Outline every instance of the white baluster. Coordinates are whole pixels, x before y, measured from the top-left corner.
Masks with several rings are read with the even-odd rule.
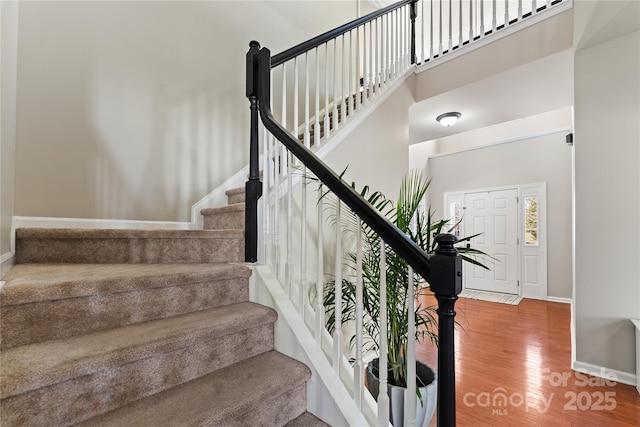
[[[320,78],[319,80],[320,72],[320,57],[319,48],[316,48],[315,51],[316,55],[315,68],[315,108],[314,137],[314,145],[316,148],[320,146],[320,123],[319,119],[320,113]]]
[[[388,351],[387,344],[387,313],[386,268],[386,262],[385,243],[381,239],[380,246],[380,316],[379,371],[379,393],[377,401],[378,403],[378,427],[387,427],[389,422],[389,401],[387,393],[387,355]]]
[[[353,103],[353,107],[354,113],[358,109],[360,97],[361,97],[360,92],[361,88],[359,83],[360,65],[360,36],[359,38],[360,27],[356,27],[355,32],[354,57],[352,58],[353,68],[354,73],[353,76],[354,99]]]
[[[263,135],[262,139],[263,145],[263,150],[262,169],[264,194],[262,198],[262,210],[263,232],[263,237],[262,241],[263,247],[263,262],[270,266],[271,254],[270,248],[271,244],[270,221],[270,202],[271,197],[270,186],[270,155],[269,151],[270,141],[270,135],[263,126]]]
[[[285,268],[285,282],[290,301],[292,299],[293,291],[293,275],[292,271],[293,263],[293,232],[292,227],[293,219],[292,204],[293,206],[292,193],[293,188],[292,183],[293,181],[291,177],[292,173],[292,156],[287,150],[288,166],[288,175],[285,179],[287,180],[287,221],[286,219],[287,252]]]
[[[433,38],[434,40],[434,25],[433,20],[434,22],[433,15],[433,2],[436,0],[429,0],[430,8],[430,59],[434,59],[434,46],[435,44]]]
[[[323,297],[324,275],[323,268],[324,270],[323,239],[323,231],[324,227],[323,216],[323,208],[322,185],[320,185],[318,191],[317,214],[317,258],[316,295],[316,340],[321,347],[322,343],[322,335],[324,328],[324,306]]]
[[[484,37],[485,36],[484,17],[484,0],[479,0],[480,2],[480,37]]]
[[[473,0],[469,0],[469,42],[472,43],[474,34],[473,29]]]
[[[424,63],[426,59],[425,36],[425,1],[420,2],[421,14],[421,58],[420,63]]]
[[[522,0],[518,0],[518,21],[521,21],[523,17],[523,7]]]
[[[408,306],[408,314],[407,318],[408,326],[407,357],[406,356],[407,370],[407,403],[408,427],[412,427],[416,425],[416,399],[414,395],[416,388],[416,366],[415,343],[415,299],[414,276],[413,268],[408,267],[408,290],[407,294]]]
[[[307,170],[306,166],[302,166],[302,173],[301,198],[301,233],[300,237],[301,251],[300,283],[299,290],[299,312],[304,323],[308,295],[307,297],[307,180],[306,178]]]
[[[345,94],[346,97],[345,102],[347,106],[347,111],[349,115],[353,115],[353,107],[352,96],[357,93],[357,86],[353,86],[354,81],[353,78],[353,74],[355,71],[355,65],[353,59],[354,52],[353,29],[349,33],[349,44],[347,64],[348,68],[347,70],[346,81],[347,82]]]
[[[349,85],[347,56],[346,41],[346,34],[342,36],[342,63],[341,86],[341,102],[340,106],[341,112],[341,119],[342,123],[346,123],[347,117],[347,108],[346,102],[349,90],[348,85]]]
[[[304,144],[308,149],[310,146],[310,88],[309,79],[310,75],[309,66],[309,55],[307,51],[305,54],[305,102],[305,113],[304,136]]]
[[[363,346],[363,282],[362,264],[363,260],[362,249],[362,220],[358,218],[357,240],[356,247],[356,331],[356,356],[354,366],[354,400],[358,408],[361,408],[362,402],[364,379],[364,373],[363,354],[362,350]]]
[[[449,6],[449,20],[448,24],[449,28],[449,38],[448,49],[449,53],[451,53],[453,46],[453,24],[452,26],[453,18],[453,11],[452,6],[453,0],[448,0]]]
[[[536,13],[537,11],[537,7],[536,0],[532,0],[532,7],[531,11],[532,15]]]
[[[287,124],[287,83],[286,62],[282,66],[282,114],[281,121],[282,125],[286,130]]]
[[[463,0],[460,0],[458,13],[459,19],[459,39],[458,46],[460,49],[463,45]]]
[[[407,68],[408,59],[409,55],[409,45],[408,41],[409,35],[409,6],[401,8],[401,31],[402,39],[401,37],[402,47],[402,54],[401,69],[403,73]]]
[[[368,96],[369,72],[369,54],[370,52],[368,47],[370,39],[367,36],[367,23],[362,26],[363,30],[363,67],[362,80],[363,96],[362,105],[366,104]]]
[[[336,232],[335,255],[335,308],[334,312],[335,316],[335,323],[333,339],[333,368],[339,376],[340,371],[340,364],[342,356],[342,273],[341,222],[341,202],[337,198],[336,217]]]
[[[552,5],[552,0],[546,0],[546,10],[548,10]]]
[[[298,57],[295,57],[293,61],[294,72],[293,103],[293,119],[292,134],[293,132],[298,139],[299,131],[299,80],[298,61]],[[295,161],[294,156],[291,160]]]
[[[338,43],[337,38],[334,41],[334,62],[333,85],[333,116],[331,122],[332,122],[333,130],[337,130],[338,124],[338,71],[339,67],[338,56]]]
[[[496,11],[497,5],[496,0],[493,0],[493,7],[492,26],[492,32],[495,33],[497,29],[497,9]]]
[[[279,228],[280,183],[280,169],[282,166],[280,163],[281,154],[279,154],[280,143],[276,140],[274,136],[271,136],[272,144],[272,161],[273,179],[272,183],[273,187],[273,201],[274,205],[273,222],[273,252],[274,260],[273,262],[275,266],[274,271],[275,275],[280,279],[280,241]],[[270,92],[270,104],[273,105],[273,91]],[[270,86],[273,87],[273,72],[270,77]]]
[[[374,74],[374,57],[375,53],[373,33],[373,20],[369,24],[369,52],[368,75],[368,91],[369,97],[373,97],[375,83]]]
[[[393,76],[394,78],[400,75],[400,59],[402,55],[401,46],[402,35],[400,33],[402,30],[400,26],[400,12],[397,8],[393,13],[395,21],[395,27],[396,27],[394,32],[395,36],[394,50],[393,57]]]
[[[287,204],[287,255],[285,269],[285,276],[286,284],[290,299],[292,299],[293,287],[293,232],[292,228],[293,220],[293,213],[292,209],[293,203],[292,192],[293,186],[293,181],[291,178],[293,170],[293,156],[287,149],[286,156]],[[297,132],[297,70],[296,61],[294,58],[294,84],[293,88],[294,94],[294,113],[293,132]],[[283,87],[283,117],[286,117],[286,87]],[[286,76],[286,62],[283,66],[283,85],[287,85]],[[286,119],[283,119],[283,125],[286,129]]]
[[[330,134],[330,127],[329,120],[330,122],[329,111],[329,42],[325,42],[325,95],[324,118],[324,134],[323,138],[326,139]]]
[[[509,26],[509,1],[507,0],[504,1],[505,8],[505,12],[504,25],[503,29]]]
[[[388,29],[388,14],[382,17],[381,25],[382,23],[382,36],[381,44],[382,52],[381,58],[382,76],[381,80],[384,86],[388,86],[389,81],[388,62],[388,36],[389,38]]]
[[[439,33],[438,38],[439,36],[438,52],[440,56],[443,54],[443,0],[440,0],[439,5]]]

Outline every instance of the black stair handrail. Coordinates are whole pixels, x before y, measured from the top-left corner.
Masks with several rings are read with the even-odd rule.
[[[429,257],[425,252],[402,231],[379,213],[371,204],[343,180],[308,148],[278,122],[273,115],[270,104],[270,80],[271,58],[269,48],[259,48],[258,42],[252,42],[254,69],[257,86],[257,101],[260,117],[266,129],[270,132],[325,185],[373,230],[418,273],[428,281],[430,276]]]
[[[258,201],[262,194],[262,184],[259,171],[259,161],[258,120],[261,119],[265,128],[312,172],[326,186],[373,230],[424,279],[429,282],[438,302],[438,332],[440,344],[438,348],[438,389],[437,420],[439,427],[456,427],[454,330],[455,302],[461,290],[461,259],[453,245],[456,241],[456,236],[445,234],[436,237],[437,248],[433,256],[428,255],[400,229],[383,216],[366,200],[274,118],[270,102],[271,82],[271,70],[275,63],[281,64],[348,31],[407,4],[411,4],[411,61],[415,64],[415,34],[416,0],[401,0],[401,1],[294,47],[272,58],[269,49],[260,47],[258,42],[252,41],[247,56],[246,72],[247,78],[246,95],[250,102],[251,119],[249,179],[246,184],[245,241],[245,262],[257,262],[258,214]]]
[[[418,0],[402,0],[395,3],[365,15],[337,28],[328,31],[318,36],[297,45],[271,57],[271,68],[278,66],[335,38],[391,12],[408,4],[412,4],[412,15],[415,20],[415,5]],[[415,58],[415,45],[412,43],[412,58]],[[415,40],[414,36],[411,41]]]

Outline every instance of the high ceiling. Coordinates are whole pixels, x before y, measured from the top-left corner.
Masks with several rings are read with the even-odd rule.
[[[572,105],[573,101],[573,84],[572,61],[573,56],[571,51],[564,51],[553,55],[432,97],[413,105],[410,110],[410,143],[418,143],[526,117]],[[438,115],[452,111],[460,112],[463,116],[453,127],[443,127],[435,120]]]
[[[508,36],[483,46],[469,53],[424,70],[416,76],[416,103],[410,108],[410,143],[414,144],[522,118],[573,105],[573,42],[572,11],[568,10],[539,24],[519,29]],[[461,112],[462,116],[456,125],[446,128],[442,126],[435,120],[438,115],[451,111]]]

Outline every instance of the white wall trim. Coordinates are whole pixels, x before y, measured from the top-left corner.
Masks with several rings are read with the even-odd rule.
[[[624,384],[635,386],[637,385],[636,374],[607,368],[600,366],[574,360],[572,362],[572,369],[579,372]]]
[[[568,304],[572,305],[573,304],[573,300],[572,298],[556,297],[552,296],[548,296],[546,300],[550,302],[555,302]]]
[[[101,229],[178,229],[182,230],[195,228],[193,222],[153,221],[131,220],[105,219],[69,218],[43,217],[13,216],[13,228],[78,228]]]
[[[429,159],[447,156],[465,152],[470,151],[482,149],[493,146],[522,141],[554,134],[564,132],[572,132],[571,127],[562,127],[558,128],[523,136],[478,145],[472,147],[468,147],[457,150],[451,151],[444,153],[434,154],[429,156]]]
[[[573,7],[573,0],[565,0],[550,9],[538,13],[532,17],[527,18],[513,24],[505,29],[499,30],[477,41],[468,44],[456,50],[429,61],[429,62],[418,65],[416,69],[416,74],[423,72],[477,49],[529,27],[555,16]]]

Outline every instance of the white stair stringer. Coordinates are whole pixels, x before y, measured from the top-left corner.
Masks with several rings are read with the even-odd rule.
[[[306,326],[279,281],[268,266],[258,265],[252,267],[254,272],[250,280],[250,300],[275,309],[278,315],[274,330],[276,350],[308,365],[313,374],[307,384],[307,399],[308,411],[313,413],[333,427],[364,427],[376,424],[377,406],[370,394],[365,392],[362,409],[358,409],[351,395],[352,391],[345,388],[345,384],[353,384],[352,368],[346,360],[342,360],[341,379],[337,376],[329,360],[325,355],[325,351],[321,350],[312,334]]]

